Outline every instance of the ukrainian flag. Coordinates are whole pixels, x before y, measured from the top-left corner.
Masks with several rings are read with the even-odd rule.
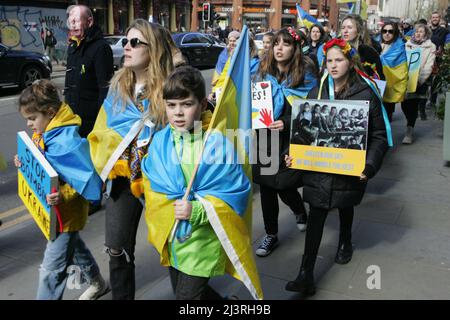
[[[255,299],[262,299],[263,295],[253,254],[251,238],[252,214],[251,167],[249,163],[250,140],[244,138],[246,133],[251,135],[251,98],[250,57],[248,29],[245,25],[231,61],[223,87],[222,96],[215,110],[206,133],[204,148],[198,171],[191,190],[192,197],[201,202],[206,212],[209,222],[227,255],[226,272],[243,282]],[[186,189],[185,182],[180,165],[173,164],[173,143],[167,143],[171,129],[167,127],[155,135],[147,157],[143,161],[144,184],[146,201],[146,218],[149,229],[149,239],[161,255],[161,264],[168,266],[169,262],[168,241],[175,222],[174,216],[166,213],[173,212],[173,200],[182,198]],[[227,137],[227,129],[241,129],[236,139]]]
[[[87,140],[80,137],[78,131],[81,124],[81,118],[73,113],[71,109],[67,104],[63,103],[55,116],[49,124],[43,134],[43,143],[45,147],[45,157],[61,178],[80,194],[85,199],[91,201],[101,200],[101,195],[102,181],[96,172],[89,154],[89,146]]]
[[[314,24],[321,25],[321,23],[302,9],[300,5],[297,2],[296,6],[297,10],[297,16],[298,14],[297,20],[298,26],[304,26],[310,29]]]
[[[408,77],[408,67],[405,46],[401,38],[398,38],[391,46],[389,49],[380,56],[383,67],[383,72],[386,78],[387,83],[383,99],[384,102],[393,103],[402,102],[404,99],[407,87]]]
[[[155,128],[150,114],[149,101],[148,99],[143,100],[142,104],[144,108],[143,114],[131,101],[125,104],[116,95],[111,89],[99,112],[92,132],[88,135],[91,157],[97,172],[103,181],[105,181],[119,158],[136,137],[138,146],[148,144]]]
[[[224,70],[226,65],[229,60],[228,48],[224,48],[224,49],[220,54],[218,58],[218,60],[216,64],[212,79],[212,83],[214,83],[217,81]]]

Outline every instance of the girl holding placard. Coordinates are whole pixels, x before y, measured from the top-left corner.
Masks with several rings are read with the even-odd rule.
[[[308,95],[309,99],[344,100],[363,100],[370,101],[369,113],[368,140],[365,169],[359,177],[309,171],[303,171],[303,179],[304,187],[303,194],[305,201],[309,203],[310,207],[303,258],[297,278],[286,285],[286,290],[298,292],[304,297],[315,294],[315,288],[313,276],[314,268],[323,232],[325,221],[329,211],[334,208],[338,208],[340,221],[340,234],[338,248],[335,259],[337,264],[346,264],[351,260],[353,252],[351,240],[351,231],[354,212],[354,207],[360,203],[364,194],[367,180],[373,177],[380,168],[384,155],[388,148],[389,122],[383,112],[381,98],[374,83],[361,70],[356,51],[345,40],[333,39],[325,44],[324,49],[326,65],[329,75],[323,76],[320,88],[314,88]],[[292,164],[292,157],[286,156],[286,164],[289,168]]]
[[[258,162],[253,167],[253,174],[254,182],[260,185],[261,202],[266,235],[256,251],[257,256],[268,256],[277,245],[278,219],[279,210],[278,195],[286,205],[287,204],[297,217],[297,224],[301,232],[305,230],[307,216],[302,197],[297,189],[301,184],[299,173],[285,167],[282,155],[287,153],[289,146],[291,115],[291,107],[294,100],[306,97],[308,93],[317,83],[316,72],[314,64],[311,60],[303,55],[300,35],[292,28],[279,30],[273,38],[272,47],[262,61],[253,81],[270,81],[272,88],[274,121],[267,128],[258,130]],[[270,159],[270,164],[263,164],[261,156],[267,155]],[[278,146],[272,145],[272,139],[276,139]]]

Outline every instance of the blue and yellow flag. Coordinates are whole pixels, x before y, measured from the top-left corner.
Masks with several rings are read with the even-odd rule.
[[[81,195],[86,200],[93,201],[101,199],[102,182],[95,170],[89,154],[89,146],[87,140],[79,136],[78,132],[81,121],[80,117],[74,114],[71,109],[67,104],[63,103],[55,116],[50,122],[42,136],[43,140],[44,150],[45,157],[61,178]]]
[[[213,114],[208,131],[223,136],[227,136],[227,130],[234,130],[237,138],[230,142],[233,146],[238,160],[241,165],[248,180],[252,181],[251,172],[250,155],[252,119],[251,102],[251,63],[248,28],[244,26],[236,49],[231,59],[220,100]],[[230,208],[216,205],[214,200],[210,199],[215,211],[207,214],[224,248],[230,261],[228,268],[229,272],[244,283],[255,299],[262,299],[263,295],[251,245],[252,211],[252,199],[250,191],[246,200],[242,204],[244,209],[242,214],[238,214]]]
[[[387,83],[383,98],[383,102],[394,103],[403,102],[407,88],[408,78],[408,66],[405,45],[400,37],[391,45],[389,49],[380,56],[383,67],[383,72],[386,78]]]
[[[254,299],[262,299],[263,295],[252,249],[251,225],[252,215],[251,168],[249,160],[250,141],[241,137],[247,134],[251,136],[251,101],[250,56],[248,30],[245,26],[231,60],[223,86],[222,97],[216,107],[207,131],[200,163],[190,192],[191,198],[200,202],[205,210],[209,222],[226,255],[225,271],[244,283]],[[171,140],[171,128],[167,127],[155,135],[147,156],[143,161],[144,185],[146,201],[146,218],[149,229],[149,239],[161,255],[161,264],[170,265],[169,239],[171,231],[175,223],[173,212],[173,201],[182,198],[186,190],[186,183],[180,164],[173,164],[174,144]],[[229,128],[239,131],[236,142],[234,136],[230,139],[227,135]]]
[[[215,83],[218,79],[224,70],[226,64],[229,59],[228,48],[224,48],[222,52],[220,54],[218,58],[218,60],[216,64],[212,79],[212,83]]]
[[[88,135],[91,157],[97,172],[103,181],[105,181],[119,158],[130,144],[137,137],[137,147],[148,144],[155,129],[150,112],[149,103],[148,99],[141,101],[145,112],[141,112],[131,101],[124,105],[118,97],[110,90],[99,112],[92,132]]]
[[[297,2],[296,6],[297,10],[297,21],[298,27],[304,26],[310,29],[314,24],[321,25],[321,23],[316,19],[310,15],[305,11],[301,8],[301,7]]]

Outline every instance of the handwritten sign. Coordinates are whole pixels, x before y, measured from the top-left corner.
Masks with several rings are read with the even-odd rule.
[[[259,82],[252,83],[252,128],[255,129],[266,128],[274,121],[273,116],[273,109],[272,90],[271,83],[267,81]]]
[[[46,199],[47,194],[52,193],[52,189],[58,187],[58,175],[34,144],[26,132],[22,131],[17,134],[18,152],[19,159],[22,164],[18,171],[18,192],[19,196],[47,239],[52,240],[56,238],[56,234],[58,224],[56,214],[53,207],[48,205]]]
[[[294,101],[292,111],[291,136],[289,154],[294,158],[292,168],[306,170],[354,176],[360,176],[365,167],[365,163],[367,144],[369,101],[319,100],[299,100]]]
[[[421,61],[421,55],[422,49],[420,48],[415,48],[417,49],[410,50],[406,50],[408,67],[408,74],[407,93],[412,93],[416,92],[418,83],[420,69]]]

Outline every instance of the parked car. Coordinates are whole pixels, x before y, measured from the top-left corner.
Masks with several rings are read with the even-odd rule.
[[[216,64],[219,56],[226,46],[227,45],[216,38],[207,34],[191,32],[185,32],[183,33],[176,33],[172,35],[173,40],[182,53],[184,58],[190,66],[199,67],[214,67]]]
[[[127,37],[126,36],[116,35],[112,36],[105,36],[105,40],[107,41],[111,48],[113,53],[114,69],[116,70],[122,67],[124,62],[124,49],[122,46],[122,39]]]
[[[48,78],[49,80],[52,70],[52,66],[49,58],[42,54],[35,52],[20,50],[13,50],[2,44],[0,44],[0,87],[11,86],[18,86],[22,89],[32,84],[36,80],[44,78]]]

